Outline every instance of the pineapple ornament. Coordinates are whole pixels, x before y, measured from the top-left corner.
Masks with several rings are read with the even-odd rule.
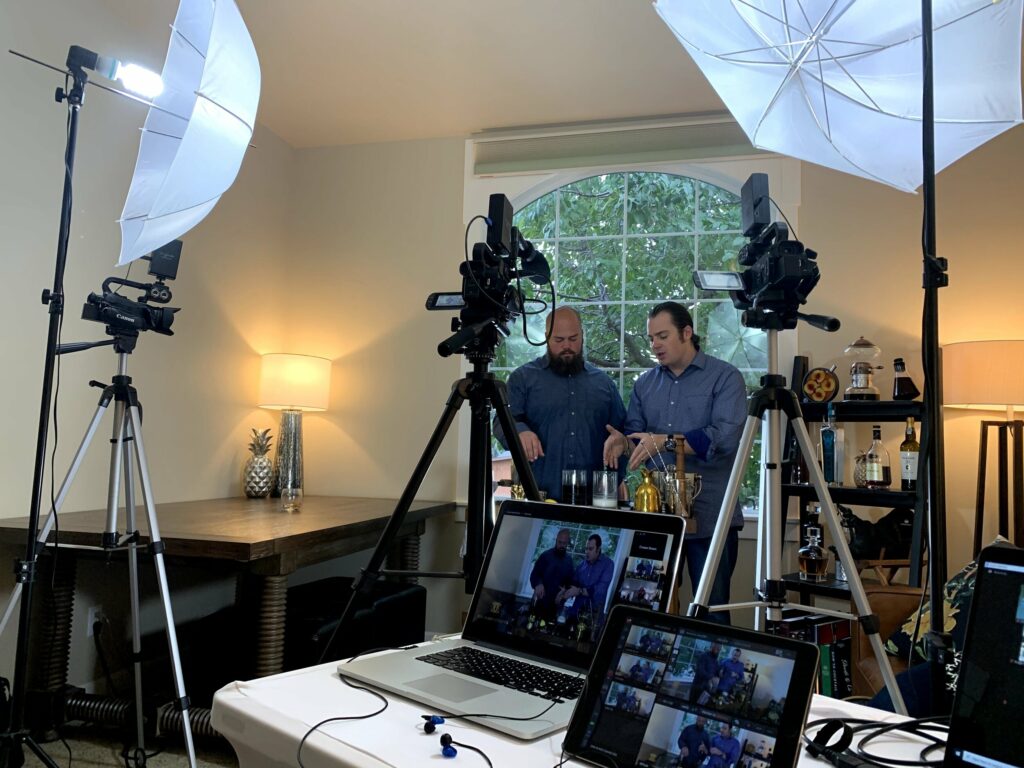
[[[263,498],[269,496],[274,485],[274,466],[269,454],[271,443],[270,429],[259,431],[254,428],[248,448],[252,455],[246,462],[244,473],[244,487],[245,495],[250,498]]]

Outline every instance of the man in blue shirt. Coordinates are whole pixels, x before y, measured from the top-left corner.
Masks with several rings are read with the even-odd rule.
[[[726,694],[731,694],[735,686],[743,680],[745,673],[745,667],[741,659],[741,648],[733,648],[731,657],[726,659],[721,662],[718,672],[719,681],[717,688],[718,691]]]
[[[705,759],[709,753],[711,742],[711,737],[705,729],[706,719],[699,715],[695,721],[681,730],[677,742],[680,752],[681,759],[680,764],[683,768],[697,768]]]
[[[572,586],[561,591],[555,602],[561,604],[573,597],[572,610],[573,615],[577,615],[588,608],[593,612],[595,626],[599,623],[613,575],[614,561],[601,552],[602,542],[601,536],[595,533],[588,538],[585,553],[585,559],[577,566]]]
[[[540,489],[547,492],[548,498],[562,501],[561,473],[563,469],[595,470],[603,467],[602,457],[607,425],[622,427],[625,419],[625,409],[616,385],[606,373],[583,359],[583,333],[578,313],[570,307],[559,307],[548,319],[549,336],[546,354],[516,369],[508,379],[507,385],[510,413],[515,421],[520,441]],[[495,417],[494,434],[504,447],[509,445]]]
[[[702,490],[691,508],[697,523],[697,532],[685,535],[683,556],[694,590],[702,575],[747,414],[747,396],[743,377],[735,366],[702,353],[689,310],[674,301],[655,305],[648,318],[648,336],[659,365],[639,376],[632,392],[623,433],[609,426],[603,459],[610,465],[628,451],[630,470],[646,462],[651,469],[661,469],[675,462],[674,452],[666,451],[666,440],[673,435],[684,435],[688,471],[702,475]],[[738,550],[738,532],[744,523],[738,503],[731,513],[729,532],[709,598],[709,605],[729,603],[729,588]],[[729,624],[728,612],[711,612],[709,619]]]
[[[560,529],[557,534],[554,547],[543,552],[536,561],[530,575],[530,583],[533,588],[534,611],[545,618],[553,618],[555,611],[555,599],[561,589],[571,584],[575,571],[573,557],[566,552],[570,541],[570,533],[568,529]]]
[[[718,734],[711,739],[710,758],[707,764],[707,768],[730,768],[735,765],[740,755],[740,743],[732,734],[732,726],[726,723],[721,723]]]
[[[711,694],[712,680],[718,676],[719,664],[718,657],[721,649],[719,643],[712,643],[708,650],[696,656],[694,663],[695,673],[689,696],[690,704],[698,704],[702,694],[706,693]]]

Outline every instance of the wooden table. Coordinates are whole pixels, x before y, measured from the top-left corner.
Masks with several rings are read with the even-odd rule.
[[[277,499],[233,498],[157,504],[157,520],[167,556],[236,562],[260,584],[256,676],[275,674],[283,669],[287,576],[298,568],[375,547],[395,507],[396,500],[319,496],[306,496],[300,513],[284,513]],[[418,569],[418,537],[425,529],[425,519],[454,511],[454,502],[414,501],[398,534],[403,540],[401,568]],[[94,510],[59,514],[60,546],[99,547],[106,522],[106,510]],[[46,664],[67,673],[67,653],[70,648],[71,615],[69,610],[64,620],[57,613],[57,642],[50,644],[65,656]],[[28,518],[0,519],[0,542],[18,546],[23,555]],[[138,517],[142,545],[148,544],[148,526],[144,509],[139,508]],[[58,566],[74,568],[74,557],[58,558]],[[123,510],[117,522],[123,534],[125,525]],[[46,686],[68,682],[50,679]],[[74,572],[70,576],[73,591]]]

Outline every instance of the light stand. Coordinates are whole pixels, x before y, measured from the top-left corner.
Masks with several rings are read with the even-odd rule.
[[[930,628],[924,637],[930,666],[933,713],[947,713],[952,706],[946,687],[945,667],[951,651],[951,635],[945,631],[944,593],[947,571],[947,555],[945,521],[946,516],[942,408],[943,398],[939,340],[938,288],[948,286],[947,260],[936,256],[936,203],[934,145],[934,106],[932,0],[922,0],[922,47],[923,69],[922,119],[923,218],[922,236],[924,304],[923,308],[922,353],[925,404],[929,428],[920,449],[925,462],[929,532],[929,582],[931,609]]]
[[[22,588],[16,649],[11,692],[11,718],[8,732],[0,734],[0,765],[16,768],[24,763],[23,745],[27,745],[46,766],[53,768],[58,766],[24,729],[27,680],[29,629],[37,562],[40,549],[37,538],[42,495],[51,401],[58,340],[64,307],[63,285],[72,210],[72,180],[75,156],[79,113],[83,103],[85,86],[88,80],[81,61],[76,59],[76,47],[71,48],[67,62],[71,84],[70,90],[57,89],[55,96],[58,103],[66,101],[69,109],[64,166],[64,179],[53,287],[42,294],[42,302],[48,306],[49,318],[33,474],[33,480],[24,558],[15,562],[15,580]]]

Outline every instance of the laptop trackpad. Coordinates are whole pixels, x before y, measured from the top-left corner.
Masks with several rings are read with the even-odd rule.
[[[484,686],[451,675],[439,674],[405,683],[409,687],[424,691],[432,696],[455,702],[459,702],[492,693],[497,689]]]

